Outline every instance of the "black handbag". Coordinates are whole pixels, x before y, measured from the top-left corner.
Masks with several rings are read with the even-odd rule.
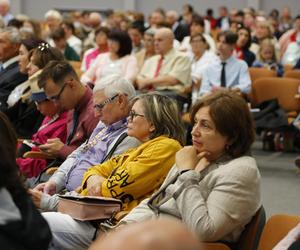
[[[258,108],[260,111],[253,114],[253,118],[254,118],[257,131],[260,131],[266,129],[276,129],[281,128],[285,126],[288,126],[288,120],[287,116],[285,112],[280,106],[277,99],[273,99],[262,102],[255,108]]]

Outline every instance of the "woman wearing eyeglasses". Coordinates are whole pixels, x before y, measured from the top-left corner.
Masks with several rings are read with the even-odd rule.
[[[185,147],[176,153],[176,163],[170,171],[160,189],[149,198],[144,200],[119,223],[125,224],[153,219],[163,216],[169,216],[181,221],[203,241],[221,241],[230,244],[237,242],[242,232],[261,205],[260,186],[260,174],[255,159],[251,156],[250,148],[255,136],[253,122],[246,102],[238,95],[229,91],[218,91],[200,99],[193,107],[191,113],[191,118],[193,122],[192,137],[193,145]]]
[[[184,131],[177,107],[174,101],[167,97],[154,93],[139,96],[133,99],[133,105],[128,120],[128,135],[136,138],[142,142],[140,146],[125,153],[111,159],[100,165],[91,167],[85,174],[82,182],[81,191],[81,195],[88,195],[110,197],[116,198],[121,200],[123,204],[122,211],[129,211],[133,208],[141,201],[153,193],[161,184],[175,161],[175,153],[180,150],[184,142]],[[43,214],[49,224],[52,231],[54,249],[86,249],[91,243],[96,229],[89,223],[79,222],[73,219],[69,215],[53,212],[49,212]]]
[[[20,146],[17,155],[18,155],[17,162],[21,172],[24,176],[29,178],[38,176],[42,170],[46,167],[47,161],[43,159],[23,158],[22,157],[24,153],[31,150],[35,151],[39,151],[38,146],[47,142],[48,139],[53,138],[59,138],[63,141],[66,141],[67,125],[67,112],[61,113],[59,106],[48,100],[43,90],[37,86],[37,80],[41,71],[50,60],[63,60],[63,56],[59,50],[50,46],[46,43],[41,43],[38,47],[29,53],[29,62],[27,66],[29,76],[29,82],[30,90],[27,98],[30,102],[34,102],[34,104],[43,116],[45,116],[40,126],[36,132],[31,138],[31,140],[24,140]],[[31,118],[35,120],[35,117]]]

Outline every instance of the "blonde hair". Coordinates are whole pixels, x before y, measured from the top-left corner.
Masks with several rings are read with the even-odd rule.
[[[262,58],[262,50],[266,47],[270,47],[272,49],[273,53],[272,61],[276,62],[277,63],[278,61],[276,55],[275,45],[273,43],[271,39],[265,38],[267,39],[263,39],[260,44],[258,54],[258,60],[262,61],[260,62],[265,62],[265,60],[266,59]]]
[[[151,139],[155,138],[159,136],[164,135],[170,138],[174,139],[178,141],[183,145],[185,144],[185,132],[184,128],[177,105],[175,101],[169,97],[160,94],[156,92],[140,95],[134,98],[132,101],[133,105],[136,101],[141,100],[145,114],[145,118],[153,124],[156,129],[151,133],[150,138]]]

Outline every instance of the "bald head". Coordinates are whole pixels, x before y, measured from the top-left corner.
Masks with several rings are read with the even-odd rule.
[[[173,45],[174,35],[171,29],[163,27],[163,28],[158,29],[155,33],[154,39],[155,51],[158,54],[165,55],[169,50],[173,48]]]
[[[166,14],[166,22],[172,26],[177,20],[178,20],[179,16],[177,12],[173,10],[169,10],[171,11],[167,11]]]
[[[168,218],[161,218],[156,220],[151,220],[125,226],[117,231],[113,232],[106,237],[98,238],[96,242],[91,246],[90,250],[103,250],[107,249],[114,250],[180,250],[200,250],[202,249],[198,240],[179,220]]]
[[[98,28],[101,24],[102,19],[100,14],[96,12],[92,12],[91,14],[90,12],[89,19],[89,26],[93,28]]]

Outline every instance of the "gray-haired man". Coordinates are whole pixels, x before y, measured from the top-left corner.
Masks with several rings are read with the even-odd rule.
[[[55,173],[46,183],[39,184],[35,189],[51,195],[62,190],[65,186],[69,192],[80,186],[85,171],[90,167],[98,164],[104,161],[112,149],[112,156],[120,154],[131,148],[138,146],[141,143],[132,137],[126,137],[120,142],[120,138],[127,130],[127,119],[130,109],[130,99],[135,96],[135,90],[131,83],[118,75],[111,75],[100,80],[95,86],[93,92],[93,98],[95,111],[95,115],[99,117],[100,121],[87,142],[83,144],[68,157]],[[43,196],[41,206],[42,209],[47,210],[52,208],[52,205],[56,203],[55,199],[49,199],[49,196]],[[117,146],[113,149],[117,142]]]
[[[0,71],[0,110],[4,110],[7,106],[6,102],[9,95],[13,89],[21,83],[27,80],[27,75],[20,73],[18,64],[19,56],[18,58],[20,43],[21,45],[21,39],[19,31],[15,28],[8,27],[4,29],[0,32],[0,60],[2,64]]]

